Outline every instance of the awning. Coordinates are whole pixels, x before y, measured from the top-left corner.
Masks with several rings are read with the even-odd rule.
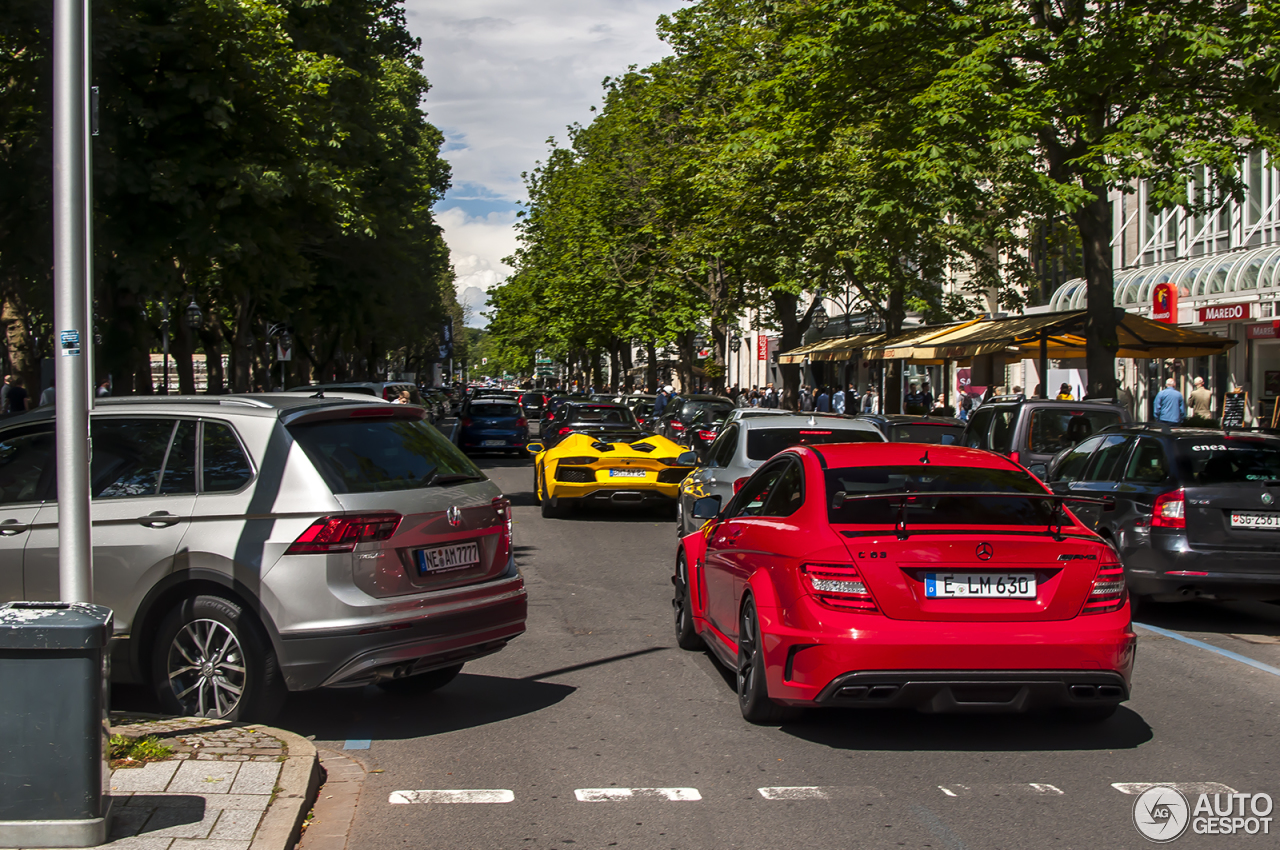
[[[853,359],[855,354],[869,346],[881,343],[885,340],[885,333],[868,333],[829,341],[829,345],[810,354],[810,361],[845,361]]]
[[[927,340],[927,344],[914,346],[912,359],[965,360],[984,354],[1003,353],[1019,359],[1039,357],[1041,334],[1047,335],[1047,356],[1054,359],[1082,358],[1086,355],[1085,326],[1088,311],[1072,311],[983,321],[955,329]],[[1120,347],[1116,357],[1140,359],[1197,357],[1220,353],[1236,345],[1235,341],[1155,321],[1127,312],[1121,319],[1118,329]]]
[[[778,362],[785,364],[801,364],[810,352],[831,341],[827,340],[823,340],[818,342],[808,344],[784,353],[778,354]]]
[[[963,322],[917,328],[889,339],[880,345],[866,350],[864,356],[870,360],[908,360],[917,362],[936,359],[924,345],[945,334],[952,333],[982,322],[982,319],[973,319]]]

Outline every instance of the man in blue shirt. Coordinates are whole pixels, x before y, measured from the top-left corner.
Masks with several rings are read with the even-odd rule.
[[[815,408],[817,412],[831,412],[831,401],[829,391],[826,387],[823,387],[821,392],[818,396],[816,400]]]
[[[839,414],[844,414],[845,410],[846,398],[844,391],[837,387],[832,396],[832,409]]]
[[[1169,378],[1166,382],[1166,387],[1154,398],[1153,413],[1155,420],[1173,424],[1179,424],[1185,419],[1186,407],[1184,396],[1175,388],[1176,384],[1175,379]]]

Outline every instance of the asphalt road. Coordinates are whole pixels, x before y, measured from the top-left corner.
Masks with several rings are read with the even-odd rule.
[[[372,688],[293,694],[278,724],[360,759],[370,769],[348,847],[360,850],[483,848],[487,850],[612,848],[761,848],[1118,848],[1151,846],[1132,826],[1133,797],[1112,783],[1211,783],[1280,798],[1280,752],[1276,739],[1280,675],[1245,663],[1280,669],[1280,606],[1193,604],[1160,607],[1146,617],[1161,633],[1141,628],[1133,699],[1111,720],[1089,727],[1045,717],[966,717],[844,711],[813,712],[780,728],[752,727],[740,719],[730,675],[707,655],[676,649],[672,628],[670,576],[676,541],[673,520],[667,515],[603,507],[562,520],[542,520],[532,498],[529,459],[478,460],[515,501],[517,554],[530,592],[529,631],[501,653],[470,664],[452,684],[430,696],[396,697]],[[1177,847],[1276,847],[1274,836],[1197,836],[1187,833]]]

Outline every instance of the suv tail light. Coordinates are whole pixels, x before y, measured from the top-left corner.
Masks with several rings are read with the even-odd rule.
[[[1150,525],[1154,527],[1160,527],[1182,529],[1186,529],[1185,500],[1185,493],[1183,489],[1167,492],[1158,496],[1154,503]]]
[[[558,435],[563,436],[571,433],[574,429],[568,426],[563,426],[558,429]]]
[[[1118,610],[1123,606],[1127,598],[1127,588],[1122,565],[1109,545],[1100,559],[1097,573],[1094,579],[1092,589],[1082,611],[1083,614],[1106,613]]]
[[[669,424],[673,431],[684,431],[685,427],[684,423],[677,419],[672,419]]]
[[[698,430],[697,433],[698,438],[705,441],[713,441],[717,435],[715,431],[705,430]]]
[[[468,417],[461,418],[459,423],[463,428],[467,428],[471,427],[472,423],[472,419]]]
[[[526,428],[528,425],[527,419],[523,417],[519,417],[515,423],[515,427],[520,428]]]
[[[402,519],[400,514],[381,514],[322,517],[313,522],[288,548],[284,554],[307,554],[351,552],[357,543],[387,540],[392,536]]]
[[[750,476],[745,476],[735,480],[733,483],[733,489],[735,496],[740,491],[745,484],[749,480]]]
[[[1013,451],[1008,455],[1009,459],[1015,463],[1020,463],[1020,455],[1018,451]]]
[[[801,570],[809,589],[820,602],[830,607],[842,610],[869,613],[877,613],[876,605],[856,567],[846,564],[803,564]]]

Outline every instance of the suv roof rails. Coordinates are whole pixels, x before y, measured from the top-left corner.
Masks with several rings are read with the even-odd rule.
[[[994,395],[984,403],[1003,402],[1010,402],[1027,400],[1025,394],[1008,394],[1004,395]]]

